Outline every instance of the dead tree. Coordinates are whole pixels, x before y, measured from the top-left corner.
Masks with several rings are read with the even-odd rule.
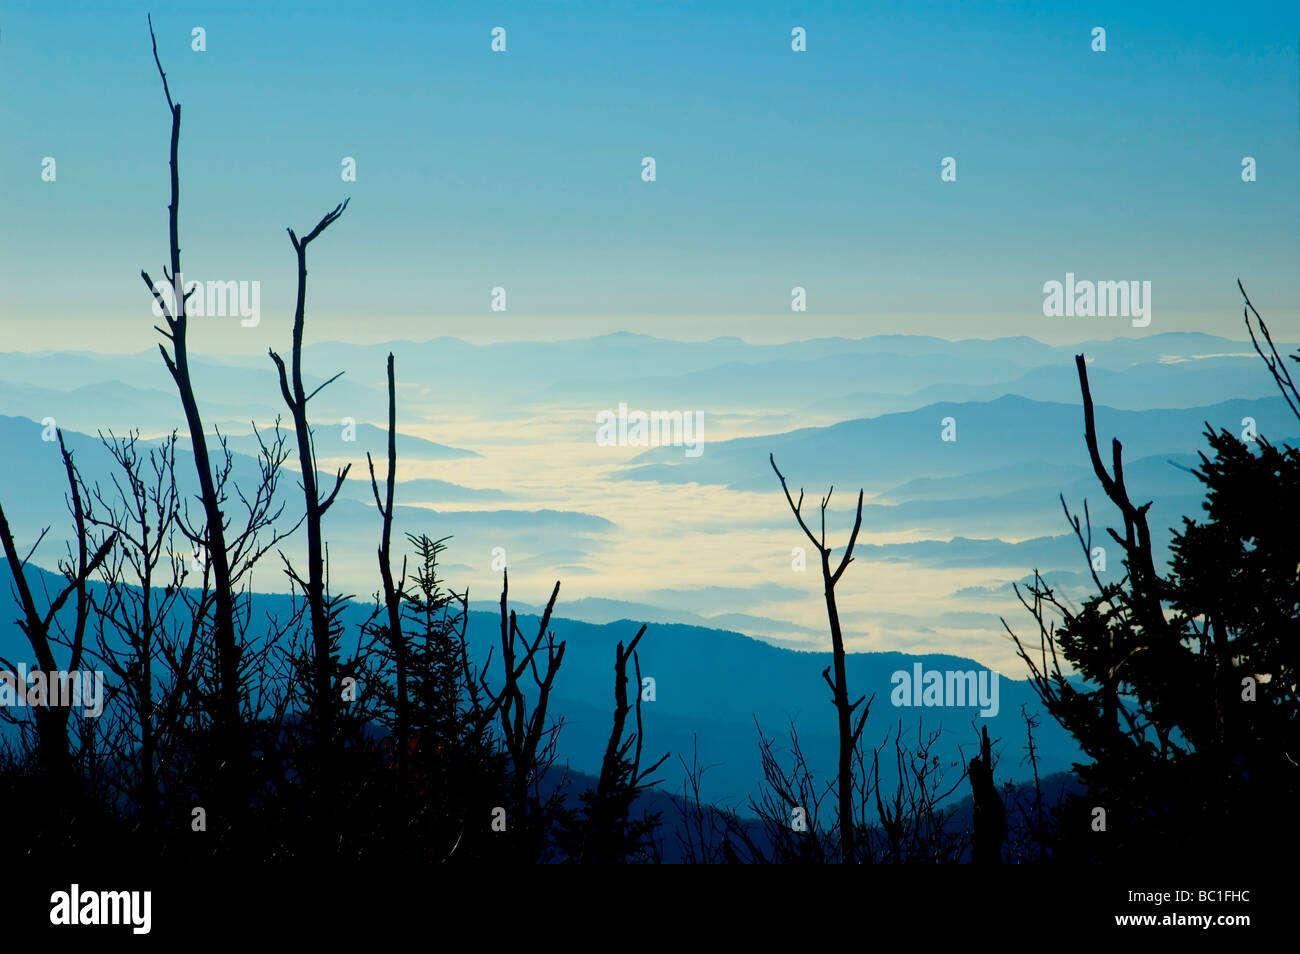
[[[976,864],[1000,864],[1002,848],[1006,835],[1006,817],[1005,806],[997,791],[993,778],[993,763],[990,738],[986,727],[981,727],[980,754],[970,760],[968,771],[973,795],[973,830],[972,861]]]
[[[1140,779],[1150,751],[1155,765],[1192,750],[1177,738],[1179,726],[1169,718],[1174,709],[1158,695],[1122,690],[1122,686],[1146,684],[1151,668],[1166,665],[1175,673],[1188,663],[1182,648],[1191,617],[1167,618],[1163,603],[1170,584],[1157,573],[1147,515],[1152,503],[1134,504],[1124,478],[1123,447],[1119,439],[1112,439],[1110,471],[1102,460],[1085,357],[1081,354],[1075,357],[1084,414],[1084,438],[1095,475],[1123,518],[1123,534],[1108,526],[1107,533],[1121,547],[1126,576],[1118,582],[1102,581],[1093,562],[1093,531],[1089,509],[1085,501],[1082,518],[1071,513],[1062,495],[1062,507],[1085,556],[1096,592],[1081,608],[1070,606],[1037,572],[1023,594],[1018,583],[1013,588],[1038,627],[1039,647],[1029,649],[1003,620],[1040,700],[1061,726],[1071,733],[1094,763],[1083,770],[1090,788],[1137,801],[1153,789]],[[1062,667],[1062,654],[1085,671],[1094,688],[1071,681]],[[1205,747],[1222,750],[1222,721],[1215,719]],[[1208,690],[1216,695],[1216,712],[1225,711],[1225,688],[1217,684]],[[1208,635],[1197,633],[1194,637],[1207,646]],[[1133,809],[1133,818],[1144,809],[1139,805]]]
[[[640,793],[656,783],[646,781],[668,758],[668,753],[646,769],[640,768],[644,739],[641,703],[641,672],[636,647],[647,629],[644,623],[626,648],[621,641],[617,644],[615,666],[615,707],[612,729],[603,758],[597,786],[581,796],[586,810],[575,860],[586,863],[612,863],[634,859],[644,853],[649,845],[649,837],[659,820],[657,814],[635,819],[630,817],[633,804]],[[633,662],[636,676],[636,704],[629,703],[627,665],[629,660]],[[627,716],[635,712],[635,731],[625,737]]]
[[[499,719],[501,735],[511,763],[510,799],[516,832],[522,833],[518,841],[520,857],[537,860],[545,850],[545,830],[551,806],[540,799],[542,777],[553,763],[555,740],[561,723],[547,727],[546,718],[551,691],[563,659],[566,642],[556,642],[548,627],[561,584],[557,581],[539,622],[537,636],[530,642],[519,629],[515,612],[508,609],[508,571],[503,571],[503,588],[500,601],[503,684],[498,692],[491,691],[487,678],[492,653],[479,673],[478,683],[486,698],[482,717]],[[530,712],[525,696],[522,680],[527,672],[531,674],[536,700]],[[544,653],[542,665],[539,669],[539,653]]]
[[[839,741],[838,776],[839,835],[841,863],[854,863],[853,753],[865,725],[871,702],[864,696],[850,704],[845,667],[845,651],[834,589],[850,563],[862,521],[863,491],[859,493],[855,521],[844,555],[834,572],[829,562],[833,550],[825,545],[825,517],[833,486],[821,502],[821,531],[820,538],[811,531],[800,512],[804,494],[801,489],[798,502],[792,498],[784,477],[776,466],[773,455],[769,455],[769,461],[780,482],[788,503],[800,527],[819,553],[832,645],[833,665],[822,672],[831,692],[837,715]],[[854,726],[854,712],[865,700],[865,704]],[[833,682],[830,674],[833,667]]]
[[[108,739],[109,755],[120,765],[132,765],[132,773],[111,772],[113,786],[132,800],[147,828],[154,828],[161,790],[160,767],[170,762],[171,746],[196,697],[192,680],[193,647],[176,655],[186,666],[184,671],[172,670],[165,661],[184,637],[178,621],[185,570],[185,554],[177,550],[181,506],[175,480],[176,432],[141,454],[138,431],[123,438],[100,436],[118,468],[111,478],[112,491],[95,486],[84,491],[88,523],[118,534],[118,545],[99,569],[105,588],[96,622],[98,659],[117,679],[117,694],[126,705],[114,738]]]
[[[213,644],[217,657],[218,680],[215,718],[219,743],[229,755],[234,753],[234,733],[240,721],[240,663],[235,620],[235,597],[225,531],[225,522],[204,427],[192,383],[187,344],[187,301],[190,293],[183,288],[179,234],[179,176],[178,153],[182,106],[174,101],[158,55],[156,41],[150,17],[149,24],[153,53],[171,116],[169,232],[170,268],[164,266],[163,275],[174,291],[170,307],[146,270],[140,275],[153,296],[168,327],[155,327],[171,344],[171,354],[161,342],[158,349],[177,387],[191,440],[205,518],[204,547],[213,577]]]
[[[881,778],[881,757],[889,745],[888,736],[871,751],[871,767],[866,767],[864,747],[860,745],[855,753],[862,779],[860,799],[865,817],[868,800],[873,797],[879,820],[878,827],[869,830],[867,847],[871,858],[872,839],[880,843],[878,858],[889,863],[958,863],[968,845],[966,832],[952,830],[950,822],[956,810],[941,807],[968,776],[965,762],[957,762],[962,772],[951,781],[938,756],[932,753],[943,737],[939,729],[925,733],[923,722],[918,721],[916,748],[904,747],[901,742],[902,722],[900,718],[893,740],[894,770],[892,790],[887,792]]]
[[[282,396],[293,418],[304,497],[308,552],[307,579],[303,579],[285,559],[286,573],[304,590],[310,614],[313,650],[311,705],[314,726],[320,740],[331,739],[336,705],[334,688],[334,659],[337,640],[337,609],[326,593],[322,519],[334,502],[351,465],[347,465],[337,472],[333,490],[323,500],[318,492],[315,453],[307,413],[308,401],[341,375],[335,375],[308,394],[305,388],[301,369],[307,275],[306,254],[308,245],[341,215],[348,205],[346,200],[324,216],[310,233],[300,240],[292,228],[287,229],[297,260],[297,294],[292,333],[291,369],[287,371],[283,359],[273,350],[267,350],[277,369]]]
[[[1293,414],[1300,420],[1300,392],[1285,363],[1275,346],[1267,325],[1259,314],[1246,292],[1240,280],[1238,280],[1238,287],[1244,298],[1243,317],[1255,349],[1262,359]],[[1267,355],[1260,344],[1261,337],[1269,349]],[[1290,355],[1292,361],[1300,362],[1300,354]],[[1252,322],[1252,315],[1260,328],[1258,335]]]
[[[766,851],[737,825],[729,825],[723,848],[726,859],[733,863],[744,861],[757,862],[813,864],[834,863],[842,847],[832,836],[832,825],[822,825],[822,805],[837,788],[836,780],[820,781],[804,755],[792,717],[789,729],[789,769],[784,767],[775,747],[775,739],[765,735],[755,717],[764,785],[757,794],[749,799],[750,812],[761,821],[764,842],[771,847]]]
[[[381,539],[378,551],[378,559],[383,589],[384,606],[387,617],[386,641],[392,651],[396,673],[395,730],[397,741],[397,769],[399,798],[405,795],[410,739],[410,718],[407,682],[408,671],[406,645],[402,630],[401,611],[406,572],[404,559],[401,579],[395,585],[391,565],[391,537],[396,476],[395,393],[394,355],[389,353],[387,360],[388,410],[388,464],[384,498],[381,500],[373,462],[368,451],[367,456],[373,494],[382,519]]]
[[[1032,828],[1039,863],[1046,862],[1046,828],[1044,822],[1042,788],[1039,770],[1039,755],[1033,731],[1039,726],[1040,720],[1028,713],[1026,706],[1022,703],[1021,714],[1026,724],[1027,740],[1027,760],[1031,766],[1034,783],[1034,822]]]
[[[1122,445],[1118,438],[1112,439],[1112,473],[1108,473],[1101,457],[1096,430],[1093,401],[1089,387],[1085,356],[1079,353],[1075,359],[1079,378],[1084,410],[1085,438],[1093,468],[1106,494],[1120,511],[1124,521],[1124,538],[1120,537],[1112,528],[1107,529],[1113,539],[1123,548],[1135,593],[1142,593],[1144,597],[1136,603],[1135,610],[1142,625],[1152,634],[1162,632],[1166,627],[1164,615],[1157,595],[1159,578],[1154,565],[1151,536],[1147,518],[1152,502],[1135,505],[1129,497],[1123,472]]]
[[[40,542],[39,538],[26,558],[20,556],[9,524],[0,506],[0,542],[12,573],[23,615],[18,624],[26,636],[49,688],[55,687],[61,667],[54,657],[52,627],[57,626],[57,614],[70,598],[75,597],[75,619],[70,639],[70,656],[66,672],[78,672],[82,661],[86,628],[92,606],[86,583],[106,558],[116,542],[116,534],[109,534],[91,555],[89,549],[88,528],[76,470],[59,430],[58,441],[70,492],[70,504],[77,538],[75,559],[60,564],[67,583],[42,614],[38,608],[25,572],[26,563]],[[71,707],[47,704],[33,707],[33,716],[36,726],[38,764],[48,775],[61,776],[71,771],[67,730]],[[26,687],[15,684],[15,691],[24,692]]]
[[[1154,564],[1153,545],[1147,517],[1152,501],[1137,505],[1132,502],[1124,479],[1122,445],[1118,438],[1112,438],[1112,472],[1108,473],[1102,459],[1096,430],[1094,405],[1088,380],[1085,356],[1079,353],[1076,362],[1084,413],[1085,439],[1093,469],[1107,496],[1120,511],[1124,526],[1123,538],[1110,526],[1106,531],[1123,550],[1129,585],[1125,607],[1143,633],[1146,645],[1178,641],[1165,615],[1161,598],[1165,585]],[[1114,630],[1107,628],[1106,662],[1102,685],[1104,722],[1111,747],[1117,749],[1124,747],[1124,728],[1120,720],[1128,716],[1119,700],[1122,668],[1127,660],[1116,647]],[[1076,535],[1082,539],[1078,518],[1070,517]],[[1116,586],[1102,589],[1103,594],[1118,593]],[[1221,668],[1226,668],[1227,658],[1220,660]],[[1221,711],[1227,707],[1221,698]],[[1221,648],[1226,655],[1226,644]]]
[[[688,763],[680,752],[677,757],[683,768],[683,791],[678,801],[679,821],[676,827],[684,864],[707,864],[724,863],[733,859],[740,860],[731,841],[731,832],[738,829],[747,840],[750,836],[739,813],[727,806],[705,804],[702,793],[703,776],[710,766],[701,764],[698,749],[698,737],[693,735],[692,761]],[[757,857],[760,853],[755,845],[752,857]]]

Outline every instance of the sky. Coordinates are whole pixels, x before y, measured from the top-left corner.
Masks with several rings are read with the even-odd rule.
[[[309,337],[354,343],[453,336],[478,341],[582,337],[624,330],[687,340],[734,334],[753,342],[911,332],[954,338],[1030,335],[1050,342],[1197,330],[1242,337],[1238,276],[1281,338],[1299,334],[1300,7],[1293,3],[567,3],[315,3],[161,4],[153,11],[160,55],[182,112],[181,237],[187,279],[261,282],[261,322],[245,329],[234,317],[195,323],[193,347],[251,355],[287,346],[295,262],[285,227],[304,232],[345,197],[350,208],[310,250]],[[5,2],[0,34],[0,349],[140,352],[158,340],[140,268],[158,274],[167,256],[167,111],[150,50],[143,4]],[[1072,272],[1082,279],[1152,281],[1152,325],[1044,317],[1042,285]],[[793,287],[806,288],[808,312],[791,312]],[[956,159],[957,181],[940,180],[942,158]],[[1244,156],[1256,159],[1257,182],[1241,181]],[[356,159],[356,182],[341,181],[343,158]],[[493,287],[506,289],[506,311],[490,309]],[[493,53],[491,30],[506,29],[506,51]],[[1094,26],[1106,29],[1106,52],[1092,51]],[[644,156],[656,159],[656,181],[641,180]],[[793,28],[806,30],[806,52],[791,50]],[[191,50],[193,28],[206,30],[206,51]],[[56,180],[42,180],[44,158],[56,159]]]
[[[1171,526],[1200,511],[1203,490],[1191,474],[1207,422],[1299,445],[1295,425],[1245,338],[1239,277],[1286,352],[1300,339],[1300,2],[861,0],[707,2],[222,0],[218,3],[0,0],[0,491],[24,551],[53,571],[72,528],[52,426],[73,437],[83,478],[108,492],[103,433],[165,435],[183,423],[140,269],[160,278],[168,255],[168,111],[149,41],[149,11],[173,95],[180,104],[181,243],[187,280],[257,284],[260,315],[193,318],[189,338],[204,425],[251,451],[251,430],[286,414],[266,350],[289,356],[297,266],[286,227],[302,235],[346,198],[345,213],[309,248],[307,387],[346,372],[310,405],[322,473],[352,468],[324,524],[331,593],[366,602],[375,595],[378,534],[366,458],[388,425],[384,353],[396,353],[399,454],[393,569],[412,555],[407,532],[445,539],[443,582],[481,607],[497,599],[507,563],[512,606],[539,608],[561,580],[556,616],[601,623],[635,618],[652,624],[642,652],[652,666],[662,623],[692,623],[811,653],[829,650],[823,579],[771,467],[778,463],[809,518],[830,486],[826,541],[840,558],[863,490],[863,532],[836,594],[848,652],[940,653],[1025,677],[1010,631],[1032,643],[1035,627],[1012,586],[1040,571],[1068,606],[1125,571],[1103,528],[1122,525],[1096,482],[1083,438],[1074,353],[1086,352],[1103,437],[1123,440],[1127,486],[1150,510],[1159,553]],[[1150,320],[1045,315],[1045,285],[1072,280],[1149,287]],[[634,412],[700,415],[703,455],[601,440],[600,416],[630,405]],[[259,592],[288,590],[282,555],[303,571],[303,530],[266,552],[247,584]],[[1110,555],[1076,546],[1063,509],[1087,516]],[[416,452],[418,437],[457,449],[449,455]],[[288,474],[281,499],[300,500],[300,482]],[[241,491],[257,471],[240,458]]]

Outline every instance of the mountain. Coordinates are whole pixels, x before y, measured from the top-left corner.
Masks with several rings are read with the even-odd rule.
[[[697,751],[701,762],[709,766],[706,799],[738,809],[745,807],[762,779],[757,732],[785,741],[793,722],[808,764],[825,778],[834,772],[837,749],[834,715],[822,676],[830,654],[792,651],[734,632],[680,624],[651,625],[638,648],[642,675],[654,681],[654,700],[643,702],[646,754],[652,762],[665,752],[674,753],[659,774],[667,791],[680,791],[686,777],[679,757]],[[850,690],[872,699],[866,739],[875,746],[901,728],[905,743],[919,732],[941,734],[934,752],[950,762],[969,758],[979,725],[1017,751],[1024,734],[1021,710],[1042,720],[1036,737],[1042,773],[1066,770],[1081,756],[1072,739],[1043,711],[1029,683],[1012,672],[998,678],[997,715],[978,717],[978,708],[893,706],[894,673],[921,671],[987,671],[975,661],[954,656],[887,653],[848,653],[846,665]],[[559,760],[583,771],[597,772],[611,726],[613,699],[612,669],[616,643],[632,638],[640,623],[628,619],[597,626],[560,617],[551,620],[554,637],[567,643],[549,714],[564,721],[557,749]],[[0,598],[0,658],[32,663],[30,648],[16,622],[22,613],[8,585]],[[500,660],[500,613],[471,610],[468,631],[472,660],[481,667],[495,645],[494,660]],[[291,609],[287,595],[256,594],[250,608],[253,619],[288,618]],[[354,601],[344,609],[345,645],[351,645],[370,608]],[[31,566],[26,571],[36,594],[55,591],[57,576]],[[1005,778],[1018,781],[1028,776],[1018,757],[1005,760]],[[525,634],[536,633],[537,616],[521,613],[518,624]],[[0,560],[0,581],[11,579],[8,562]],[[102,594],[102,583],[91,586],[92,594]],[[69,620],[70,607],[65,606],[59,618]],[[883,781],[893,778],[887,766]]]
[[[367,452],[376,462],[377,473],[381,473],[387,459],[388,429],[353,420],[345,424],[318,424],[312,428],[312,442],[318,461],[337,460],[350,460],[364,472]],[[436,461],[453,460],[482,456],[474,451],[445,445],[404,433],[399,428],[396,443],[399,461]],[[250,456],[258,454],[258,437],[240,432],[229,436],[230,448]],[[291,426],[287,429],[288,445],[292,452],[291,461],[297,462],[296,438]],[[258,436],[266,443],[274,438],[273,429],[261,429]]]
[[[917,478],[958,477],[999,467],[1040,467],[1043,463],[1088,464],[1080,405],[1033,401],[1013,394],[990,401],[934,403],[918,410],[845,421],[822,427],[807,427],[784,433],[707,443],[701,457],[685,458],[678,447],[652,448],[639,455],[618,475],[624,480],[718,484],[741,490],[770,489],[774,479],[767,459],[770,452],[795,487],[833,484],[882,492],[895,485],[901,473]],[[1113,435],[1123,442],[1128,459],[1184,453],[1202,446],[1205,423],[1239,433],[1247,416],[1255,420],[1257,431],[1276,443],[1292,438],[1297,425],[1283,398],[1235,399],[1204,407],[1126,411],[1096,404],[1096,424],[1099,435]],[[956,422],[953,440],[943,440],[946,419]]]

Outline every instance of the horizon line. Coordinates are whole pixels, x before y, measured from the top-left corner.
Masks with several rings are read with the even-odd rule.
[[[722,342],[734,342],[750,347],[775,347],[822,342],[864,342],[887,339],[929,340],[955,344],[974,342],[1027,341],[1053,349],[1065,349],[1092,344],[1110,344],[1120,341],[1137,341],[1175,336],[1212,338],[1246,346],[1250,355],[1255,355],[1249,337],[1239,338],[1203,331],[1169,330],[1146,334],[1117,334],[1108,338],[1092,337],[1065,342],[1053,343],[1029,334],[951,337],[932,334],[893,332],[859,336],[831,335],[773,340],[757,340],[734,335],[717,335],[707,338],[685,338],[663,337],[634,331],[621,330],[586,336],[515,338],[478,340],[450,335],[439,335],[424,339],[397,338],[366,342],[330,338],[304,343],[304,349],[333,345],[357,348],[375,348],[428,345],[443,341],[479,348],[527,344],[567,344],[599,341],[616,338],[643,339],[648,342],[704,345]],[[14,346],[0,351],[0,355],[68,355],[95,358],[118,357],[135,357],[155,353],[156,346],[133,350],[113,351],[101,349],[28,349]],[[201,351],[194,356],[201,359],[202,355],[247,356],[245,352],[221,351]]]

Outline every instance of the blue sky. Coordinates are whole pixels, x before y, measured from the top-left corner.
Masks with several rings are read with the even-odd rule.
[[[312,250],[312,337],[361,342],[452,335],[476,339],[569,337],[625,330],[692,339],[730,333],[757,340],[916,331],[958,338],[1024,334],[1055,341],[1192,329],[1242,336],[1235,278],[1241,276],[1281,338],[1299,333],[1300,10],[1295,3],[851,3],[493,3],[281,3],[159,4],[153,15],[173,93],[182,104],[182,241],[188,278],[262,281],[263,322],[253,330],[214,321],[196,329],[196,346],[259,353],[283,340],[293,295],[293,255],[283,228],[305,229],[347,195],[349,211]],[[4,351],[66,347],[135,352],[156,339],[139,268],[159,272],[166,253],[168,116],[150,53],[143,4],[6,2],[0,24],[0,316]],[[1152,280],[1154,320],[1148,329],[1043,318],[1041,285],[1072,270],[1083,278]],[[808,288],[809,313],[790,314],[790,288]],[[940,182],[940,159],[957,158],[958,182]],[[1240,181],[1241,157],[1257,158],[1258,182]],[[807,53],[790,51],[791,27],[807,28]],[[489,292],[506,287],[509,311],[490,312]],[[492,27],[507,28],[507,53],[490,52]],[[342,157],[357,158],[358,182],[340,181]],[[658,181],[640,181],[641,157],[656,157]],[[207,52],[190,51],[192,27],[207,30]],[[1107,52],[1090,50],[1092,27],[1107,29]],[[42,157],[56,157],[57,181],[41,182]]]

